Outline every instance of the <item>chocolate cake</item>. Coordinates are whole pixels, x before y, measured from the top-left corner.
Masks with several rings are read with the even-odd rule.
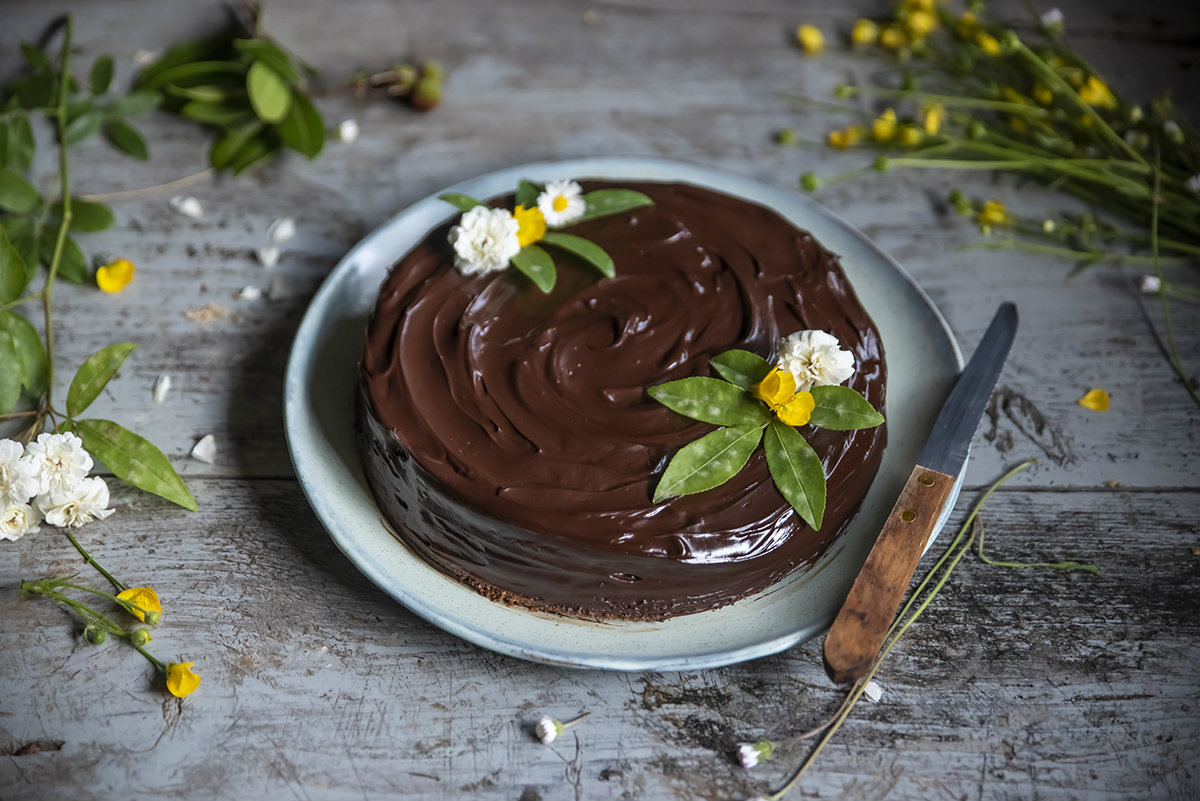
[[[649,398],[646,388],[683,377],[710,375],[709,359],[735,347],[770,358],[780,337],[805,328],[830,332],[854,355],[855,372],[846,383],[883,411],[886,375],[882,343],[833,254],[769,209],[706,189],[684,184],[620,183],[652,197],[654,205],[577,224],[570,230],[607,250],[616,265],[616,277],[604,278],[592,266],[556,251],[557,285],[546,295],[515,269],[468,277],[455,269],[448,234],[456,213],[390,269],[368,324],[359,369],[358,433],[364,466],[381,511],[404,544],[430,564],[495,599],[548,611],[598,618],[658,619],[712,609],[766,588],[822,554],[851,521],[877,470],[887,435],[884,426],[854,431],[800,428],[825,465],[828,499],[820,531],[804,523],[772,483],[761,448],[731,481],[705,492],[652,503],[656,481],[674,452],[714,427],[688,419]],[[584,181],[586,191],[609,185]],[[512,208],[511,197],[491,201]]]

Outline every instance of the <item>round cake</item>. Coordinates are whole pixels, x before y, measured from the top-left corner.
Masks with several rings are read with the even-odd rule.
[[[886,438],[886,426],[847,431],[799,428],[824,465],[828,497],[819,531],[804,523],[773,482],[761,447],[732,479],[711,490],[654,502],[655,486],[673,455],[716,426],[687,418],[649,397],[648,388],[682,378],[713,375],[710,359],[735,348],[771,359],[781,337],[803,330],[827,331],[854,355],[853,374],[845,383],[883,412],[886,374],[881,338],[834,257],[812,238],[767,208],[696,186],[664,183],[621,183],[650,197],[653,205],[577,223],[569,231],[598,245],[613,258],[615,277],[602,276],[591,264],[556,249],[557,282],[547,294],[516,269],[470,276],[457,269],[449,236],[458,214],[430,234],[390,270],[367,326],[359,369],[358,435],[365,471],[382,513],[399,539],[429,564],[496,600],[581,617],[655,620],[712,609],[765,589],[822,554],[851,521],[877,470]],[[609,184],[581,182],[588,192]],[[512,209],[512,197],[491,200]]]

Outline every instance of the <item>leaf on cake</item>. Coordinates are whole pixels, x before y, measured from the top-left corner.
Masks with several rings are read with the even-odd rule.
[[[759,383],[771,369],[771,364],[756,354],[744,350],[734,349],[720,354],[712,358],[710,364],[714,371],[727,381],[743,389],[748,390],[755,384]]]
[[[771,420],[770,415],[762,404],[753,399],[742,389],[735,385],[719,379],[703,377],[690,377],[651,387],[647,390],[651,397],[679,414],[701,421],[723,426],[762,426]]]
[[[761,440],[763,428],[759,426],[733,426],[718,429],[690,443],[679,450],[668,465],[657,486],[653,499],[656,503],[673,496],[699,493],[717,487],[740,472]]]
[[[643,193],[626,189],[601,189],[586,193],[582,196],[586,206],[586,212],[573,222],[581,222],[627,211],[654,204],[651,198]]]
[[[536,245],[531,245],[524,246],[511,260],[512,264],[521,272],[531,279],[543,293],[549,293],[554,287],[556,280],[556,272],[554,263],[546,251]]]
[[[818,455],[796,429],[778,420],[773,420],[766,428],[764,439],[764,449],[768,467],[774,483],[784,497],[800,517],[814,529],[820,528],[826,503],[826,482],[823,465]]]
[[[871,428],[884,423],[884,417],[859,393],[850,387],[840,386],[817,386],[810,389],[815,405],[811,414],[810,423],[825,429],[843,431]]]
[[[615,277],[615,266],[611,257],[601,248],[590,241],[581,237],[557,232],[547,232],[541,240],[545,243],[567,251],[583,259],[594,266],[607,277]]]

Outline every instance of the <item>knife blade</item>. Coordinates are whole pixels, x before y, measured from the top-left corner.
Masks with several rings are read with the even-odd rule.
[[[1006,302],[1000,306],[971,359],[963,370],[938,415],[922,451],[861,570],[826,636],[824,651],[827,673],[838,683],[856,680],[868,671],[881,646],[928,541],[948,499],[1014,339],[1017,325],[1016,305]]]

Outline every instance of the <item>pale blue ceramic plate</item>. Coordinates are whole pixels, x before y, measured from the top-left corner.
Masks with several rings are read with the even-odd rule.
[[[295,337],[285,378],[285,419],[289,448],[300,483],[316,513],[341,550],[373,582],[413,612],[449,632],[494,651],[536,661],[578,667],[624,670],[679,670],[721,666],[778,652],[825,630],[849,588],[916,459],[943,400],[963,364],[961,354],[940,313],[902,268],[846,222],[798,192],[698,166],[651,158],[595,158],[522,165],[466,181],[444,190],[485,198],[513,191],[522,177],[537,181],[590,178],[687,182],[766,205],[813,234],[828,249],[838,254],[859,296],[881,331],[889,367],[888,405],[889,441],[880,470],[851,528],[820,561],[760,593],[720,609],[657,622],[604,622],[538,613],[493,602],[426,565],[388,532],[381,519],[360,467],[353,431],[356,362],[366,318],[388,268],[431,230],[455,212],[432,195],[389,220],[354,247],[334,269],[312,301]],[[950,510],[962,484],[965,466],[951,494]]]

